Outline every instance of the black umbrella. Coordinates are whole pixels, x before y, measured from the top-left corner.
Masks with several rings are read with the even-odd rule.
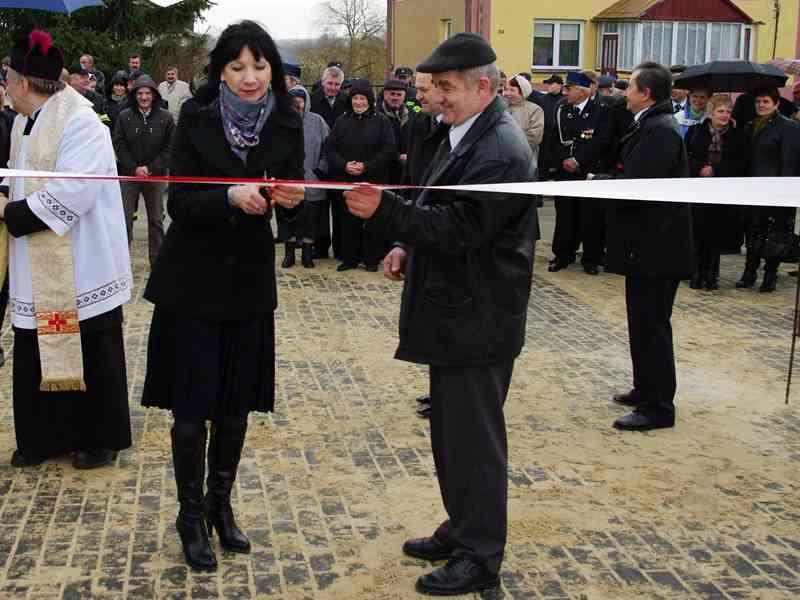
[[[674,87],[689,90],[702,88],[709,89],[715,92],[747,92],[751,93],[762,87],[784,87],[788,77],[779,69],[773,65],[731,60],[732,61],[715,61],[690,67],[674,79]]]

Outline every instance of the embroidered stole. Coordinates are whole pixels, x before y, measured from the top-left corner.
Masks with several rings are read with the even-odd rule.
[[[27,236],[42,379],[40,391],[85,391],[82,350],[76,299],[75,274],[71,233],[60,236],[48,229]],[[20,146],[22,142],[25,119],[16,119],[12,133],[10,163],[14,167],[34,170],[55,171],[59,148],[67,122],[77,109],[92,104],[68,86],[49,100],[47,108],[37,120],[42,121],[28,139],[25,165],[18,165]],[[24,198],[28,197],[44,188],[46,181],[34,178],[24,178]],[[70,213],[56,198],[47,197],[48,208],[57,213]],[[12,201],[24,199],[12,197]]]

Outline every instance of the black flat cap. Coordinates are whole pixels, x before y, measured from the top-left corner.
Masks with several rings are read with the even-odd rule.
[[[385,82],[383,89],[386,91],[407,91],[407,85],[403,82],[397,79],[390,79]]]
[[[496,53],[489,44],[482,36],[472,33],[459,33],[440,44],[426,60],[416,68],[418,72],[427,73],[440,73],[453,70],[462,70],[491,64],[497,60]]]

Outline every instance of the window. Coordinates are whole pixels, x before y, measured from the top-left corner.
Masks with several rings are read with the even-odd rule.
[[[581,43],[583,31],[583,24],[579,22],[537,21],[534,24],[533,67],[577,68],[581,67],[582,49]]]
[[[601,39],[604,33],[619,33],[618,68],[622,70],[632,70],[640,61],[653,60],[665,65],[682,64],[689,66],[715,60],[750,60],[755,42],[753,38],[753,26],[737,23],[669,22],[644,21],[640,22],[603,22],[599,23],[598,58],[602,55]]]
[[[672,57],[673,27],[673,22],[645,22],[641,24],[642,30],[642,42],[641,61],[654,61],[666,65],[673,64]]]
[[[453,36],[453,19],[442,19],[440,22],[440,42],[447,40]]]

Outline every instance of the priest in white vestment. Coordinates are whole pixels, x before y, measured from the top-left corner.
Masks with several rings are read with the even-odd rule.
[[[131,436],[122,327],[122,305],[131,298],[132,277],[119,182],[72,179],[6,178],[0,199],[0,214],[7,228],[11,316],[14,333],[13,401],[17,447],[11,459],[14,467],[32,466],[55,456],[71,453],[74,467],[85,469],[112,464],[119,451],[131,446]],[[116,164],[109,130],[100,121],[87,100],[59,81],[64,57],[46,32],[34,31],[20,38],[12,50],[7,89],[19,114],[12,129],[10,169],[19,169],[117,175]]]

